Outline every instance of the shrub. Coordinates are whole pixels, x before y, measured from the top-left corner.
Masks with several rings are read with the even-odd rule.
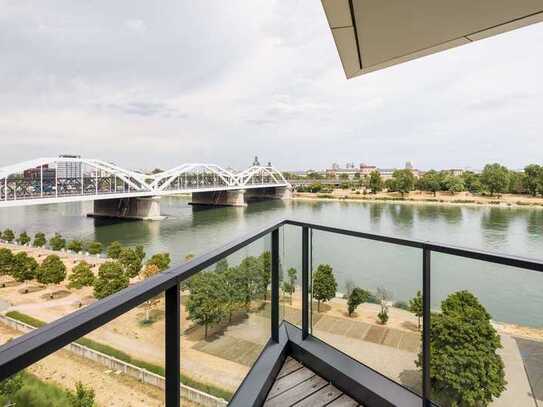
[[[103,248],[102,243],[95,241],[88,243],[87,248],[87,252],[88,250],[89,254],[94,255],[102,253]]]
[[[37,232],[35,235],[33,243],[34,248],[35,247],[41,247],[45,246],[46,242],[46,238],[44,233],[40,232]]]
[[[6,228],[2,234],[2,239],[10,243],[14,241],[15,237],[14,232],[10,229],[8,228],[7,230]]]
[[[73,240],[69,242],[66,248],[76,253],[78,253],[83,250],[83,242],[80,240]]]
[[[52,250],[57,251],[58,251],[64,248],[66,244],[66,240],[62,238],[61,234],[55,233],[55,235],[49,240],[49,244]]]
[[[114,259],[118,259],[121,253],[122,247],[122,245],[117,241],[113,241],[108,247],[107,252],[107,256],[110,258]]]
[[[388,313],[388,309],[385,307],[378,313],[378,317],[379,321],[382,325],[385,325],[388,321],[389,317]]]
[[[72,272],[68,278],[70,282],[68,287],[79,289],[85,286],[92,286],[94,282],[95,278],[90,266],[86,261],[80,261],[72,270]]]

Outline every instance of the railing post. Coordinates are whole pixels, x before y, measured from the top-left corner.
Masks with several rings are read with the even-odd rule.
[[[278,342],[279,340],[279,229],[272,230],[271,253],[271,304],[271,336],[273,341]]]
[[[309,315],[310,311],[309,304],[309,228],[305,225],[302,229],[302,339],[306,339],[309,333]]]
[[[165,395],[166,407],[180,407],[180,311],[180,288],[178,283],[172,287],[166,290],[165,297],[166,295],[165,328],[165,377],[166,381],[165,386]]]
[[[423,407],[431,407],[431,400],[430,361],[431,356],[430,351],[431,314],[431,296],[431,250],[423,247],[423,288],[422,292],[423,300],[423,324],[422,347],[422,378],[423,386],[422,390],[423,402]]]

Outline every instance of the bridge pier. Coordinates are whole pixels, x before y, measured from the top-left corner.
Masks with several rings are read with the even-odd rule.
[[[245,196],[246,191],[242,189],[238,190],[215,191],[205,192],[192,192],[192,200],[189,205],[228,206],[242,207],[247,206],[244,196]]]
[[[95,200],[93,213],[87,215],[95,218],[97,217],[143,220],[160,220],[164,218],[160,213],[160,197],[155,196],[153,197],[140,197],[122,198]]]
[[[290,188],[285,186],[285,187],[250,188],[246,189],[222,191],[202,192],[193,192],[191,205],[225,206],[235,206],[240,207],[247,206],[248,202],[275,199],[290,199],[292,192]]]
[[[292,192],[290,188],[286,186],[279,187],[272,187],[262,188],[248,189],[245,195],[245,202],[277,199],[285,200],[291,198]]]

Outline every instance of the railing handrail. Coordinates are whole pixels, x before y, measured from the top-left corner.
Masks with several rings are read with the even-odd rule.
[[[435,242],[412,239],[399,238],[384,234],[375,234],[366,232],[350,230],[331,226],[295,220],[285,219],[281,224],[286,224],[303,227],[309,227],[310,229],[339,234],[349,236],[388,243],[403,246],[421,249],[426,249],[435,252],[490,262],[503,265],[527,269],[529,270],[543,272],[543,260],[498,253],[490,251],[481,250],[452,245],[436,243]]]
[[[156,295],[169,289],[222,259],[285,225],[290,225],[388,243],[448,254],[531,270],[543,272],[543,261],[439,244],[426,241],[404,239],[385,235],[374,234],[288,219],[283,219],[261,228],[255,232],[236,239],[189,262],[134,285],[95,303],[50,323],[30,333],[15,339],[0,347],[0,381],[4,379],[105,324]]]

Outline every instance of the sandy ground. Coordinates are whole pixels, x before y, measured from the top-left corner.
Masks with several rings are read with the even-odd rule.
[[[392,201],[399,203],[430,203],[441,204],[464,205],[522,206],[526,206],[543,208],[543,198],[526,195],[503,194],[498,197],[493,197],[474,195],[468,192],[464,192],[453,194],[446,192],[438,192],[435,197],[433,193],[418,191],[414,191],[404,195],[403,200]],[[383,192],[375,194],[367,193],[365,196],[361,190],[358,194],[350,189],[336,189],[329,193],[293,193],[293,199],[308,200],[331,200],[335,199],[342,200],[360,201],[364,202],[369,201],[389,201],[402,198],[401,193],[391,193]],[[322,195],[332,196],[325,198]]]

